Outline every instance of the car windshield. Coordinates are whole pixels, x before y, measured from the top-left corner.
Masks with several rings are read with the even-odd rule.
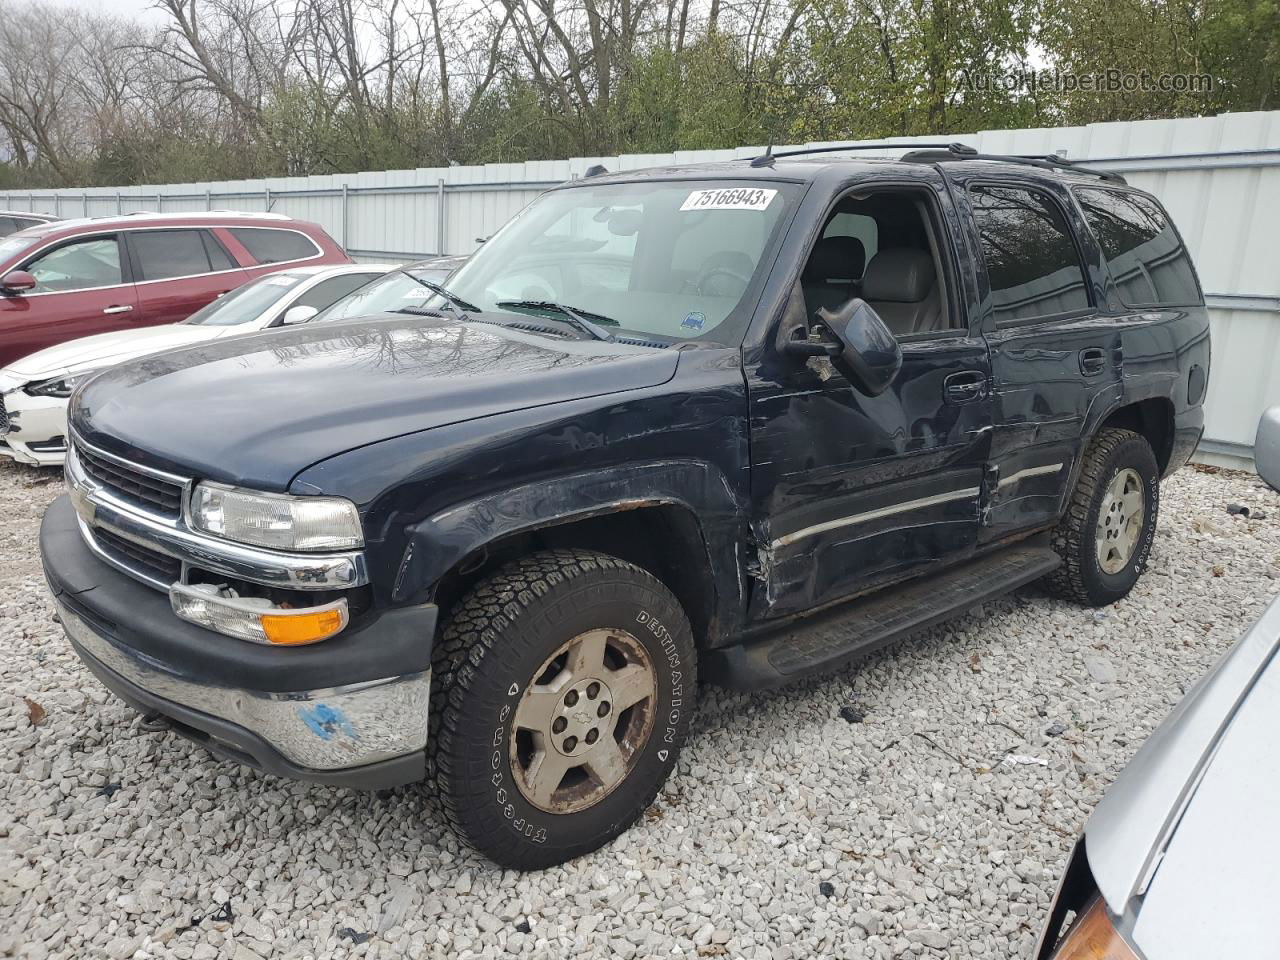
[[[366,285],[317,314],[313,321],[328,321],[355,318],[388,312],[414,312],[425,307],[427,301],[436,299],[435,294],[414,277],[419,277],[431,283],[443,284],[449,271],[427,268],[407,267],[389,273]]]
[[[238,325],[253,322],[287,295],[303,281],[303,276],[286,273],[278,273],[259,278],[235,289],[210,303],[181,322],[192,325],[223,326]]]
[[[598,323],[614,323],[623,330],[675,340],[703,338],[722,343],[740,343],[759,284],[762,263],[800,192],[799,185],[777,181],[645,181],[557,189],[541,196],[486,243],[448,282],[449,291],[485,310],[531,313],[554,319],[564,315],[551,306],[534,306],[535,302],[564,305]]]

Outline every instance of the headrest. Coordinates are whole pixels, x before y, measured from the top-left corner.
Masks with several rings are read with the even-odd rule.
[[[878,252],[868,265],[863,280],[862,292],[863,298],[869,301],[916,302],[924,300],[934,288],[935,274],[933,259],[928,252],[912,248],[888,248]]]
[[[833,280],[842,281],[853,281],[862,277],[865,264],[865,247],[859,239],[850,236],[836,235],[821,238],[815,246],[804,272],[804,279],[813,282]]]

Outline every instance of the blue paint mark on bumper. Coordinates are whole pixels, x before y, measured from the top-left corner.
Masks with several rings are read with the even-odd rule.
[[[311,708],[298,706],[298,715],[315,735],[326,741],[331,740],[336,734],[341,734],[351,739],[359,739],[351,723],[342,711],[320,702]]]

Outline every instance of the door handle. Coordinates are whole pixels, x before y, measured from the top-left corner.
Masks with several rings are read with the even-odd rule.
[[[102,313],[108,315],[127,313],[133,310],[133,305],[114,305],[103,309]]]
[[[943,380],[944,396],[946,401],[950,403],[964,403],[978,399],[985,395],[986,385],[986,378],[981,371],[968,370],[950,374]]]
[[[1081,372],[1086,375],[1095,375],[1103,372],[1105,365],[1105,354],[1103,349],[1098,347],[1084,348],[1079,352],[1079,364]]]

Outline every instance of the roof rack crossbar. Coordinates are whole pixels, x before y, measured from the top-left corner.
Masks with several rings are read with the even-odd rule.
[[[765,153],[749,159],[753,166],[769,166],[776,159],[796,156],[866,150],[906,150],[939,149],[946,150],[958,156],[976,153],[975,148],[959,142],[911,143],[875,142],[877,143],[859,143],[835,146],[807,147],[775,152],[770,144]]]
[[[1127,180],[1120,174],[1087,166],[1082,166],[1064,157],[1056,155],[1033,154],[1017,155],[979,153],[975,151],[958,153],[949,150],[923,149],[903,155],[901,159],[908,162],[920,162],[933,163],[963,160],[985,160],[1026,165],[1051,170],[1064,170],[1097,177],[1105,181],[1127,186]]]

